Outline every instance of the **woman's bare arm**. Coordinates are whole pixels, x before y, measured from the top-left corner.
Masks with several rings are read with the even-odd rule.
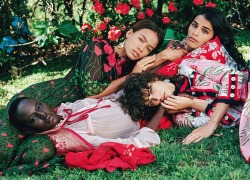
[[[171,95],[165,100],[161,103],[161,106],[165,107],[164,108],[172,111],[181,112],[181,110],[188,108],[191,108],[197,110],[201,112],[204,112],[208,104],[209,104],[208,101],[204,100],[202,100],[194,98],[191,99],[191,98],[181,96],[177,96]]]
[[[205,138],[206,138],[212,135],[213,133],[217,128],[221,120],[225,114],[229,106],[229,104],[222,103],[218,103],[215,110],[212,115],[210,120],[209,123],[203,126],[196,129],[191,133],[183,140],[183,144],[189,144],[193,142],[198,142]]]
[[[165,112],[165,109],[161,106],[160,105],[157,111],[151,119],[147,125],[147,127],[155,131],[158,129],[160,121],[162,117]]]

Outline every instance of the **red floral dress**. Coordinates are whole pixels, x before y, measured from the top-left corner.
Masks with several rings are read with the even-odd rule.
[[[221,43],[218,37],[215,37],[215,38],[209,41],[198,48],[192,51],[188,54],[183,57],[172,62],[171,62],[158,70],[157,73],[162,75],[169,76],[174,75],[178,73],[178,68],[182,61],[189,60],[194,60],[194,62],[198,62],[196,60],[200,61],[201,60],[207,60],[216,61],[226,65],[227,66],[233,69],[236,69],[242,72],[244,77],[241,85],[242,86],[241,97],[243,101],[247,99],[246,98],[248,93],[247,83],[248,77],[248,70],[244,69],[239,69],[237,64],[228,53],[224,47]],[[169,118],[165,116],[161,119],[160,128],[169,128],[171,125]],[[200,126],[209,120],[209,116],[208,118],[205,113],[203,118],[201,118],[197,121],[196,126]],[[235,119],[236,116],[232,117],[227,120],[224,122],[231,121],[230,125],[237,123],[231,119]],[[235,109],[233,110],[233,114],[237,114],[237,118],[240,111],[241,113],[242,108],[240,108],[240,110]],[[198,116],[198,114],[194,112],[193,115],[196,115],[191,117],[192,121],[195,119],[192,119]],[[186,40],[184,39],[181,43],[186,47]],[[192,66],[192,63],[188,63],[191,68],[196,65]],[[203,92],[207,91],[203,86]],[[213,103],[212,107],[216,105],[216,103]],[[191,116],[187,116],[186,119]],[[182,124],[179,121],[178,124]],[[200,123],[198,123],[198,122],[200,119]],[[203,114],[199,114],[199,116],[201,115]],[[186,125],[189,123],[185,123]],[[204,123],[202,122],[201,121],[204,121]],[[225,123],[223,124],[226,125]]]
[[[217,103],[222,102],[230,105],[226,113],[220,122],[221,127],[227,127],[234,126],[239,123],[240,117],[243,107],[243,103],[246,98],[244,90],[244,74],[239,71],[224,65],[218,62],[209,60],[197,60],[190,58],[191,59],[186,59],[180,64],[178,69],[178,73],[185,76],[184,80],[176,89],[178,92],[175,93],[186,93],[191,95],[196,98],[208,101],[209,103],[204,113],[193,109],[188,113],[180,113],[173,115],[173,121],[179,126],[199,127],[207,124],[210,120],[210,118],[215,109]]]

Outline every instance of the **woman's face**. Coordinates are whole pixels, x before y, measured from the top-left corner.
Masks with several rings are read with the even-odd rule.
[[[158,44],[158,38],[157,34],[153,31],[149,29],[141,29],[135,32],[134,33],[132,29],[126,33],[126,39],[125,44],[124,46],[127,57],[131,60],[137,60],[142,58],[146,56],[152,51],[155,49]]]
[[[150,83],[148,83],[148,84],[150,88],[144,92],[144,97],[143,97],[146,101],[145,100],[145,105],[150,106],[156,106],[160,105],[161,102],[171,95],[172,95],[175,89],[175,86],[171,83],[163,81],[157,80],[157,81]]]
[[[19,118],[20,116],[19,120],[25,124],[28,127],[39,132],[41,132],[49,130],[54,128],[58,123],[60,119],[58,115],[46,104],[33,99],[25,99],[21,101],[22,102],[18,105],[17,114]]]
[[[188,31],[187,40],[187,44],[188,50],[189,52],[199,47],[210,40],[214,37],[214,31],[210,22],[202,15],[198,15],[193,21],[190,25]]]

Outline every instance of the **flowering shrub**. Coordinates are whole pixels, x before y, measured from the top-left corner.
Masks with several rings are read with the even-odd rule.
[[[232,2],[217,0],[167,0],[163,1],[151,0],[79,0],[63,1],[59,0],[49,1],[44,1],[31,5],[32,0],[25,0],[30,3],[23,3],[21,10],[14,2],[11,8],[16,10],[14,14],[23,14],[22,19],[18,16],[14,16],[10,13],[5,12],[8,8],[4,5],[0,8],[0,13],[4,13],[3,19],[12,19],[11,22],[4,21],[0,27],[8,27],[7,31],[0,30],[0,59],[0,67],[7,61],[15,59],[20,63],[19,56],[31,55],[30,42],[38,42],[36,48],[45,48],[45,53],[54,47],[53,43],[59,46],[61,41],[76,44],[81,40],[86,43],[90,38],[101,36],[117,44],[123,40],[125,32],[137,21],[147,18],[151,19],[164,29],[171,28],[183,34],[186,34],[188,26],[193,17],[193,14],[200,8],[206,6],[215,7],[221,9],[227,16],[230,23],[237,28],[243,28],[249,25],[250,18],[248,14],[249,5],[248,0],[237,0]],[[27,9],[40,8],[39,13],[33,17],[28,10],[24,10],[25,5]],[[19,44],[29,44],[25,49]],[[29,26],[26,25],[24,20],[27,20]],[[30,33],[29,28],[34,34]],[[55,8],[58,11],[54,12]]]
[[[168,0],[161,4],[158,4],[158,1],[148,0],[124,0],[112,1],[93,0],[91,10],[86,14],[94,14],[95,19],[91,18],[85,18],[83,23],[81,27],[82,33],[88,31],[90,36],[102,36],[112,41],[117,42],[124,39],[121,38],[123,34],[127,31],[134,22],[147,18],[154,20],[157,23],[164,29],[168,28],[172,28],[186,35],[187,28],[192,18],[194,13],[200,8],[206,6],[219,8],[223,11],[233,13],[232,11],[225,11],[231,8],[228,3],[223,1],[217,0],[190,0],[186,1],[176,0]],[[234,15],[235,17],[237,12],[236,11]],[[241,26],[245,26],[242,23]],[[237,2],[239,7],[240,4]]]

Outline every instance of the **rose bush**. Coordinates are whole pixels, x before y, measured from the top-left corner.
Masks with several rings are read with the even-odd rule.
[[[22,44],[28,44],[32,41],[36,41],[38,45],[34,48],[44,48],[45,52],[52,48],[59,48],[60,42],[77,44],[81,41],[83,47],[88,40],[93,37],[97,37],[101,36],[117,44],[123,40],[124,34],[136,21],[147,18],[151,19],[160,25],[164,29],[171,28],[183,34],[186,34],[188,26],[195,12],[200,8],[206,6],[215,7],[221,9],[225,14],[233,27],[239,29],[244,29],[249,26],[250,16],[248,12],[249,6],[248,0],[237,0],[232,2],[217,0],[168,0],[164,1],[160,0],[78,0],[64,1],[60,0],[48,1],[40,1],[36,4],[31,0],[25,0],[22,5],[21,9],[18,8],[16,3],[9,4],[11,6],[12,13],[1,12],[9,8],[5,4],[1,4],[0,13],[3,13],[5,21],[0,25],[6,29],[0,28],[0,67],[5,65],[11,58],[13,64],[13,59],[17,59],[15,64],[20,64],[20,58],[13,58],[13,56],[26,55],[30,53],[21,53],[20,50],[24,52]],[[26,31],[33,34],[19,34],[22,32],[20,27],[27,27]],[[18,17],[20,21],[18,24],[11,24],[14,17]],[[39,13],[35,14],[31,14],[31,8],[34,12],[37,8]],[[25,49],[31,50],[30,44]],[[12,31],[18,28],[20,29],[18,32]],[[24,11],[25,5],[27,10]]]

